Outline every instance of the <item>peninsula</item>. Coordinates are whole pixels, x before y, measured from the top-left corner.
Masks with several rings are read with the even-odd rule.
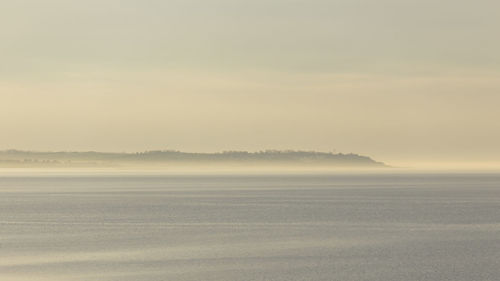
[[[216,165],[249,166],[284,166],[307,167],[341,167],[352,168],[359,167],[368,168],[372,167],[377,168],[386,167],[385,163],[377,162],[369,157],[351,153],[347,154],[326,152],[286,150],[268,150],[255,152],[239,151],[228,151],[213,153],[200,153],[184,152],[173,150],[162,150],[131,153],[117,153],[89,151],[85,152],[46,152],[11,150],[0,151],[0,167],[6,168],[11,167],[101,167],[154,166],[185,166],[189,165],[208,166]]]

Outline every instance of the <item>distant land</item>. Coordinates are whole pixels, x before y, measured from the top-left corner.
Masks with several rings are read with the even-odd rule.
[[[256,152],[238,151],[227,151],[215,153],[194,153],[171,150],[164,150],[127,153],[93,152],[46,152],[11,150],[0,151],[0,167],[4,168],[41,167],[122,167],[149,166],[155,167],[168,166],[186,166],[190,165],[207,166],[219,165],[224,166],[281,166],[304,167],[337,167],[354,168],[358,167],[367,168],[376,168],[387,167],[384,163],[375,161],[369,157],[350,153],[349,154],[311,151],[279,150],[268,150]]]

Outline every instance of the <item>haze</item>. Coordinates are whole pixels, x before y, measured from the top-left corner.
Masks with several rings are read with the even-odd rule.
[[[51,150],[143,151],[153,149],[175,149],[204,152],[228,150],[297,149],[359,153],[390,164],[421,162],[458,162],[481,163],[497,162],[500,155],[500,110],[500,36],[500,1],[322,1],[295,1],[291,0],[241,1],[234,0],[132,1],[91,0],[83,1],[0,1],[0,149]]]

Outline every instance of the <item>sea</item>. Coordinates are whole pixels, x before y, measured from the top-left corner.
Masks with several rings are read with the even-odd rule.
[[[345,281],[487,281],[500,280],[500,173],[400,173],[244,174],[175,174],[103,173],[46,174],[0,173],[0,281],[37,280],[147,281],[164,280],[237,281],[241,280],[276,281],[334,280]]]

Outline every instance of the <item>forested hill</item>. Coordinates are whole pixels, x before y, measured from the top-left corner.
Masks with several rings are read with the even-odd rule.
[[[374,160],[369,157],[356,154],[348,154],[310,151],[276,150],[269,150],[256,152],[236,151],[228,151],[217,153],[193,153],[170,150],[140,152],[136,153],[77,152],[43,152],[12,150],[0,151],[0,166],[40,166],[49,165],[53,166],[94,165],[147,165],[170,164],[254,164],[316,166],[339,166],[354,167],[358,166],[365,167],[385,167],[383,163]]]

